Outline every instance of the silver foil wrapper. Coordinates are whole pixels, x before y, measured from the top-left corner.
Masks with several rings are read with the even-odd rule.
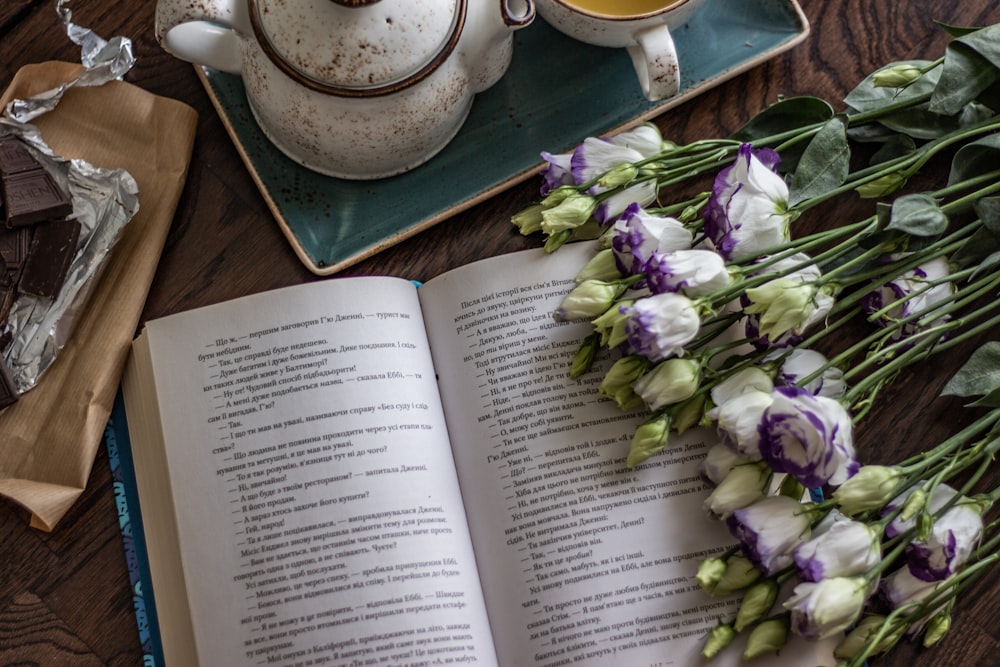
[[[29,121],[55,108],[66,90],[76,85],[96,86],[122,77],[134,63],[129,40],[120,37],[109,42],[72,23],[66,0],[58,0],[55,6],[71,40],[82,47],[81,61],[86,69],[78,78],[33,98],[11,101],[0,116],[0,134],[16,135],[27,145],[37,159],[69,195],[73,206],[72,217],[80,221],[82,227],[77,249],[60,293],[53,299],[20,294],[12,307],[5,330],[13,335],[11,342],[3,351],[4,360],[19,392],[23,393],[34,387],[69,339],[112,249],[139,208],[137,183],[127,171],[98,168],[82,160],[68,160],[54,154],[35,127]]]

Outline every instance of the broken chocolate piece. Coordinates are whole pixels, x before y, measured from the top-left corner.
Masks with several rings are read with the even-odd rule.
[[[23,265],[18,287],[20,292],[42,297],[53,298],[59,293],[75,254],[81,231],[81,222],[75,220],[56,220],[37,227],[34,233],[27,258]]]
[[[0,410],[18,401],[19,393],[6,365],[5,361],[0,356]]]
[[[43,168],[7,176],[3,179],[7,226],[11,228],[35,223],[64,218],[72,212],[72,204],[68,196]]]
[[[33,231],[32,227],[21,227],[12,230],[0,229],[0,257],[6,265],[6,271],[11,280],[16,283],[23,263],[28,254]]]
[[[0,136],[0,174],[5,176],[40,168],[40,164],[21,141],[15,137],[10,135]]]

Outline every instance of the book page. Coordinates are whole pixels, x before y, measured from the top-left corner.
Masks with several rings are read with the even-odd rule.
[[[152,533],[150,558],[156,596],[175,596],[170,578],[161,574],[180,563],[200,665],[299,665],[496,663],[415,287],[408,281],[388,278],[328,279],[149,322],[125,384],[129,417],[143,415],[139,365],[145,358],[155,380],[162,440],[158,445],[136,423],[132,436],[144,522]],[[161,615],[167,658],[183,658],[184,620]],[[161,507],[172,499],[150,492],[165,472],[156,465],[156,446],[162,447],[176,519],[172,527]]]
[[[698,664],[705,635],[721,619],[732,620],[739,599],[713,599],[700,590],[694,578],[699,562],[734,543],[722,523],[709,519],[701,507],[711,488],[700,476],[700,460],[715,441],[708,431],[688,431],[682,438],[674,433],[666,451],[633,470],[624,465],[632,434],[645,412],[626,414],[596,391],[608,360],[578,380],[568,379],[569,364],[591,325],[555,323],[552,313],[573,285],[572,278],[593,252],[592,246],[566,246],[553,255],[531,251],[490,259],[431,280],[420,291],[453,446],[498,654],[502,665],[623,665],[654,667]],[[779,664],[823,665],[814,646],[798,645],[784,649]],[[711,664],[735,664],[742,649],[737,640],[728,655]]]

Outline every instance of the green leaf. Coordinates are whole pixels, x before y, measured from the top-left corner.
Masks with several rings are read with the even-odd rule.
[[[970,281],[974,281],[978,277],[984,274],[991,273],[996,266],[1000,265],[1000,252],[994,252],[983,259],[973,273],[969,278]]]
[[[1000,342],[992,341],[986,343],[974,352],[969,359],[948,382],[942,391],[942,395],[963,396],[988,396],[1000,390]]]
[[[956,38],[946,48],[944,65],[939,82],[934,91],[929,106],[931,112],[951,116],[959,113],[966,104],[975,100],[978,95],[1000,79],[1000,24],[995,24]]]
[[[912,138],[906,135],[894,134],[885,141],[883,145],[872,156],[870,160],[871,165],[881,164],[913,153],[916,149],[916,145]]]
[[[963,146],[956,152],[952,162],[948,180],[949,185],[990,172],[995,171],[1000,167],[1000,135],[992,134],[969,143]]]
[[[989,231],[996,237],[1000,237],[1000,196],[979,198],[974,204],[974,210]]]
[[[987,228],[982,228],[973,233],[949,259],[961,269],[980,264],[987,258],[1000,249],[1000,240],[996,234]]]
[[[938,236],[948,228],[949,219],[934,198],[929,195],[919,193],[900,196],[892,203],[889,222],[885,229],[901,231],[913,236],[923,237]]]
[[[813,124],[825,122],[834,116],[834,109],[822,98],[803,96],[784,99],[764,109],[730,137],[735,140],[752,143],[761,139]]]
[[[981,398],[969,404],[969,407],[989,407],[993,408],[1000,407],[1000,389],[996,389],[986,394]]]
[[[955,26],[938,21],[933,22],[953,37],[960,37],[979,30],[982,26],[975,26],[971,27],[963,26]]]
[[[810,141],[799,161],[790,185],[789,204],[793,206],[806,200],[823,195],[835,189],[844,183],[849,172],[850,150],[846,135],[846,124],[843,116],[836,116],[828,121]]]

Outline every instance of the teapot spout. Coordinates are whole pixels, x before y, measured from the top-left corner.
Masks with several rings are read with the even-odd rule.
[[[512,40],[514,32],[531,24],[536,15],[534,0],[470,0],[469,12],[465,29],[468,33],[464,50],[469,73],[471,89],[477,94],[496,84],[509,67],[513,48]],[[498,4],[501,16],[496,14]]]

